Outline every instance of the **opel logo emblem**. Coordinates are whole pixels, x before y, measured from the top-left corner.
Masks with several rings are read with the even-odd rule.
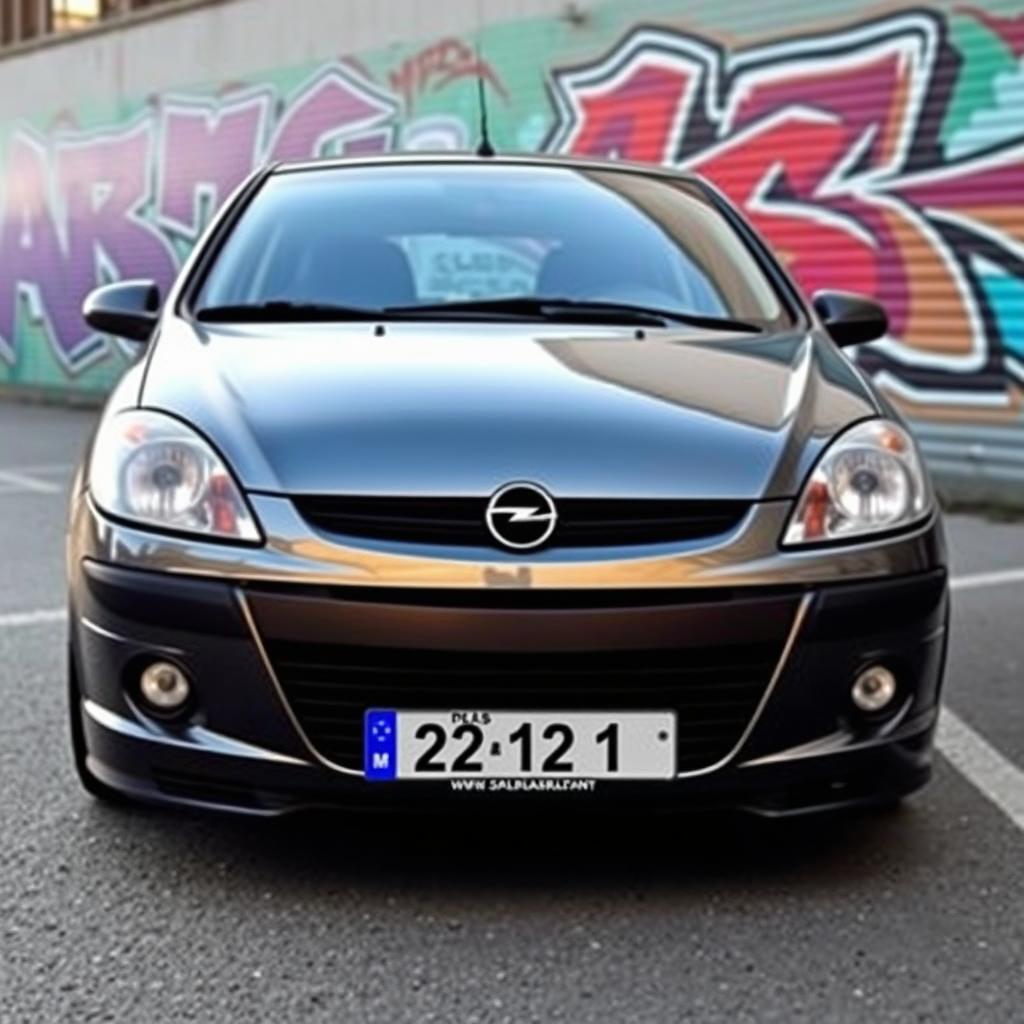
[[[551,537],[557,523],[557,512],[553,499],[545,490],[537,485],[528,483],[512,483],[502,487],[491,497],[486,509],[485,520],[488,530],[497,542],[506,547],[517,550],[533,549],[543,544]]]

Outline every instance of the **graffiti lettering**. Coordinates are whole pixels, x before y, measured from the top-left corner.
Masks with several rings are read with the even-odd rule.
[[[60,345],[70,354],[88,342],[77,303],[70,306],[66,299],[85,295],[101,279],[130,275],[156,280],[163,288],[170,284],[175,270],[173,252],[154,226],[140,215],[149,193],[148,177],[153,141],[152,125],[147,120],[125,130],[88,137],[79,135],[56,139],[52,163],[55,189],[63,204],[57,215],[64,232],[64,259],[49,271],[55,275],[66,298],[50,310],[52,327]]]
[[[938,133],[959,62],[946,43],[944,22],[935,14],[915,12],[884,17],[849,29],[728,53],[709,40],[662,30],[638,29],[596,63],[555,73],[553,83],[559,117],[547,145],[575,152],[673,163],[702,173],[742,206],[809,292],[828,287],[854,288],[879,297],[889,312],[893,337],[864,352],[861,362],[907,399],[939,392],[947,399],[1013,406],[1011,378],[1024,379],[1015,345],[1004,335],[1005,321],[993,307],[992,289],[982,278],[998,276],[997,292],[1006,297],[1009,281],[1021,279],[1024,222],[1010,197],[1024,195],[1024,152],[1019,145],[998,145],[974,159],[950,164]]]
[[[168,95],[161,101],[159,176],[158,213],[161,226],[194,242],[210,213],[245,177],[257,162],[271,112],[273,93],[262,89],[216,99],[198,99]]]
[[[51,270],[61,265],[62,255],[50,199],[50,185],[45,144],[23,131],[13,138],[7,154],[7,184],[3,214],[3,229],[0,233],[0,265],[3,275],[3,285],[0,289],[0,352],[9,363],[17,358],[16,337],[19,307],[24,299],[34,319],[40,321],[45,317],[47,309],[59,310],[66,299]],[[60,350],[70,356],[83,354]]]
[[[68,373],[78,372],[108,352],[108,340],[89,333],[81,321],[81,301],[98,282],[128,276],[153,278],[164,288],[172,282],[178,262],[173,240],[195,241],[212,209],[263,159],[286,159],[340,152],[377,152],[391,148],[395,102],[348,67],[339,65],[326,68],[286,99],[272,127],[274,95],[268,88],[229,93],[216,100],[166,96],[157,111],[149,111],[124,128],[93,132],[58,131],[48,141],[25,129],[14,131],[8,147],[3,208],[0,212],[0,357],[11,364],[18,358],[17,327],[21,310],[44,329],[52,350]]]
[[[274,160],[288,160],[329,154],[337,143],[352,145],[369,136],[385,144],[390,138],[390,131],[381,132],[381,126],[390,123],[396,114],[396,106],[387,95],[364,81],[355,78],[353,72],[339,64],[317,75],[299,90],[298,94],[286,107],[270,147],[270,158]]]
[[[536,55],[537,73],[546,77],[551,105],[514,113],[521,121],[504,129],[524,146],[668,164],[702,173],[740,205],[809,293],[831,286],[877,295],[888,310],[892,336],[858,353],[860,364],[904,402],[989,409],[986,416],[1012,415],[1024,402],[1024,126],[1019,105],[1024,75],[1024,20],[963,7],[949,14],[917,8],[739,49],[687,32],[641,26],[631,29],[600,58],[550,72]],[[126,274],[167,282],[219,203],[261,160],[378,153],[391,149],[465,149],[479,132],[444,96],[444,89],[481,74],[513,106],[496,65],[480,61],[473,43],[446,37],[372,73],[352,58],[322,66],[294,88],[234,84],[211,96],[166,94],[126,122],[87,132],[70,127],[68,117],[46,134],[20,125],[6,133],[0,195],[0,378],[42,337],[69,380],[112,351],[107,340],[88,333],[79,320],[82,299],[94,284]],[[441,277],[493,272],[482,265],[455,269],[441,249],[433,255],[438,295],[451,290]],[[983,36],[991,58],[981,68],[973,57]],[[522,268],[505,268],[528,282],[531,256],[524,252]]]

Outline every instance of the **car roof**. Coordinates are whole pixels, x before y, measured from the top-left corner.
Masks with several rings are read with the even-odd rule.
[[[343,157],[322,157],[279,162],[269,169],[272,174],[290,173],[334,168],[428,164],[469,165],[480,167],[541,167],[628,172],[676,179],[706,185],[706,180],[699,175],[666,166],[632,161],[536,153],[499,154],[491,157],[482,157],[470,152],[424,150]]]

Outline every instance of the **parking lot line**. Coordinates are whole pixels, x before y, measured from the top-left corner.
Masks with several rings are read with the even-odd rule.
[[[965,575],[951,578],[950,585],[952,590],[959,591],[996,586],[1009,585],[1015,583],[1024,582],[1024,568],[1013,568]]]
[[[62,609],[41,609],[26,612],[0,613],[0,628],[12,628],[59,622],[66,620],[66,611]]]
[[[24,473],[11,470],[0,470],[0,485],[7,485],[4,489],[7,493],[20,491],[27,492],[49,494],[59,494],[64,489],[59,485]]]
[[[949,762],[984,796],[1004,813],[1020,830],[1024,831],[1024,773],[1004,757],[981,736],[948,708],[944,706],[940,719],[937,737],[938,747]]]
[[[64,462],[56,463],[46,462],[48,463],[35,463],[27,465],[8,465],[0,466],[0,471],[5,472],[26,473],[30,475],[48,475],[65,473],[74,468],[73,464]]]

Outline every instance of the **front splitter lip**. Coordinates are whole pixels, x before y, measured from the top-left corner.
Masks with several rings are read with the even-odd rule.
[[[90,751],[88,768],[102,782],[124,794],[149,803],[262,817],[277,817],[310,810],[393,811],[427,813],[440,810],[477,812],[489,808],[498,813],[572,809],[585,813],[604,810],[676,812],[727,808],[769,817],[789,817],[826,809],[889,800],[917,789],[927,781],[931,767],[931,742],[937,714],[933,711],[906,722],[899,731],[885,738],[849,744],[831,752],[761,765],[736,764],[712,775],[654,782],[604,782],[551,789],[518,785],[514,779],[478,790],[445,782],[370,782],[359,776],[336,774],[316,764],[248,756],[238,751],[186,756],[157,739],[119,733],[111,718],[87,708],[86,728]],[[175,779],[180,791],[168,791],[158,780]],[[150,775],[135,774],[142,763],[150,765]]]
[[[931,737],[939,714],[934,709],[901,723],[900,727],[884,736],[820,744],[817,752],[804,748],[778,754],[769,759],[733,760],[705,771],[681,773],[675,779],[645,782],[571,779],[531,780],[505,779],[490,781],[479,791],[465,784],[466,780],[377,782],[367,780],[361,772],[338,770],[320,759],[303,761],[213,732],[177,737],[147,729],[86,699],[82,705],[89,742],[91,770],[104,782],[141,799],[271,815],[316,807],[388,807],[397,799],[425,805],[473,803],[485,798],[513,799],[594,798],[599,805],[605,798],[650,801],[679,808],[696,795],[718,795],[721,804],[739,807],[744,793],[755,793],[764,786],[757,779],[819,777],[822,767],[883,756],[922,736]],[[249,807],[230,802],[205,801],[167,795],[153,779],[134,772],[142,764],[194,772],[196,777],[222,781],[240,791],[270,792],[281,806]],[[548,787],[547,781],[569,784]],[[922,768],[927,759],[912,766]]]
[[[105,517],[87,492],[76,501],[71,528],[71,558],[87,557],[127,568],[246,582],[453,589],[651,589],[713,587],[807,586],[927,572],[944,562],[940,520],[937,512],[905,533],[830,547],[783,549],[779,545],[791,511],[790,500],[755,503],[741,524],[729,534],[683,544],[562,552],[553,549],[529,556],[501,551],[345,542],[316,532],[303,521],[288,498],[255,494],[249,496],[267,539],[263,547],[245,547],[147,531]]]

